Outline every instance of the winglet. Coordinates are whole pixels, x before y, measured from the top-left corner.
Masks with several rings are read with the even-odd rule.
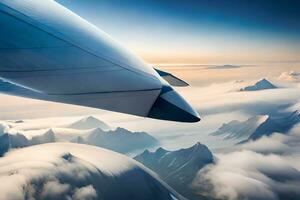
[[[161,119],[180,122],[187,122],[191,123],[198,122],[201,120],[199,115],[197,111],[192,108],[180,95],[169,86],[163,86],[160,96],[159,96],[149,112],[148,117],[157,119]]]
[[[171,85],[173,86],[184,87],[189,86],[189,84],[175,76],[167,72],[154,68],[159,75]]]

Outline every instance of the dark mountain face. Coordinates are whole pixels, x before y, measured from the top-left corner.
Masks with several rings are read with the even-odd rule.
[[[277,88],[277,87],[267,80],[265,79],[263,79],[259,81],[254,84],[255,85],[244,87],[246,88],[242,88],[241,91],[256,91],[260,90],[273,89]]]
[[[274,133],[280,133],[285,134],[291,129],[298,123],[300,123],[300,111],[293,111],[295,112],[281,113],[277,113],[269,115],[252,117],[245,121],[239,121],[235,120],[228,123],[223,124],[219,129],[210,134],[216,136],[221,136],[225,139],[232,139],[237,140],[238,143],[242,143],[246,142],[250,140],[255,140],[260,138],[263,136],[269,136]]]
[[[258,127],[253,134],[249,136],[248,140],[255,140],[265,135],[266,136],[268,136],[275,132],[280,133],[286,133],[298,123],[300,123],[300,113],[299,111],[295,111],[291,113],[284,113],[278,116],[269,116],[267,120]]]
[[[9,149],[9,145],[10,147],[9,142],[9,136],[8,134],[4,134],[0,136],[0,156],[3,156]]]
[[[140,162],[155,172],[165,181],[177,191],[187,198],[194,199],[203,199],[199,195],[195,194],[191,187],[191,184],[196,175],[199,170],[208,164],[213,163],[214,159],[212,154],[208,148],[204,145],[198,143],[193,146],[189,148],[185,149],[181,149],[176,151],[168,151],[162,148],[157,149],[155,152],[150,152],[147,150],[141,154],[135,157],[134,159]]]

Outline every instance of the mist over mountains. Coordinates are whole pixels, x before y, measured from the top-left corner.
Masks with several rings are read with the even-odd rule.
[[[88,116],[88,117],[81,119],[67,126],[67,128],[82,130],[86,130],[90,129],[99,128],[104,131],[110,130],[111,128],[108,124],[92,116]]]
[[[96,147],[85,145],[66,143],[52,143],[23,148],[8,153],[0,160],[1,168],[0,181],[1,199],[32,199],[55,200],[94,200],[98,199],[105,200],[136,199],[145,200],[185,200],[180,195],[158,178],[150,171],[130,158],[111,151]]]
[[[249,136],[248,140],[255,140],[263,136],[268,136],[275,132],[278,133],[286,133],[290,130],[297,124],[300,122],[300,113],[298,110],[290,113],[283,113],[279,115],[275,116],[270,116]]]
[[[274,133],[268,136],[264,136],[256,140],[252,140],[236,146],[236,149],[227,153],[221,153],[216,155],[217,159],[215,163],[207,166],[200,170],[193,183],[193,187],[200,192],[206,191],[205,193],[213,199],[229,199],[238,200],[242,199],[259,200],[269,199],[272,200],[296,200],[300,198],[300,167],[299,169],[300,159],[299,155],[300,149],[300,125],[299,123],[286,134]]]
[[[83,142],[83,143],[101,147],[116,151],[117,152],[123,153],[127,153],[131,151],[157,146],[159,143],[159,141],[145,132],[132,132],[127,130],[123,128],[116,128],[118,129],[112,131],[104,132],[99,128],[92,130],[92,132],[86,137],[87,138],[79,141]]]
[[[228,123],[223,123],[223,125],[216,131],[212,133],[210,134],[214,136],[219,136],[223,137],[224,140],[235,140],[239,141],[244,140],[249,138],[261,124],[267,120],[268,116],[256,116],[250,118],[245,121],[241,121],[235,120],[231,121]]]
[[[34,178],[28,182],[31,187],[20,187],[20,191],[30,192],[35,187],[40,193],[34,190],[31,194],[37,199],[58,199],[59,194],[62,198],[81,199],[96,199],[102,194],[109,199],[141,199],[141,192],[131,189],[137,185],[142,184],[141,191],[155,199],[160,199],[150,195],[157,195],[161,187],[149,177],[138,170],[133,170],[125,175],[121,172],[112,178],[105,175],[98,176],[95,172],[80,165],[87,162],[86,156],[82,157],[69,150],[70,146],[60,151],[59,155],[45,154],[47,148],[38,144],[56,142],[78,146],[81,152],[89,152],[89,156],[94,157],[94,153],[81,147],[81,144],[99,146],[132,156],[138,154],[135,158],[139,163],[135,163],[139,166],[151,169],[150,174],[168,184],[164,193],[169,192],[173,195],[165,195],[162,199],[182,199],[176,192],[191,200],[213,200],[228,199],[237,200],[244,199],[255,200],[268,199],[275,200],[298,199],[300,189],[298,184],[300,179],[299,138],[299,101],[299,90],[296,85],[291,88],[264,89],[259,91],[243,92],[239,91],[242,86],[249,85],[248,81],[226,83],[212,86],[202,90],[191,90],[207,100],[198,102],[205,110],[202,123],[192,125],[181,124],[159,121],[125,120],[120,123],[106,123],[94,116],[86,117],[72,122],[68,118],[66,123],[60,123],[56,126],[47,119],[33,121],[25,119],[1,121],[0,126],[0,152],[5,153],[0,160],[14,152],[23,152],[22,149],[35,148],[46,157],[51,157],[58,160],[55,164],[58,168],[54,175],[54,168],[47,168],[51,173],[46,179],[42,178],[40,182]],[[127,165],[111,158],[111,154],[96,154],[95,160],[104,157],[99,166],[111,162],[117,165],[107,165],[107,169],[121,170]],[[28,170],[25,165],[15,164],[20,166],[20,172],[10,171],[10,165],[4,174],[11,174],[22,175],[23,170]],[[20,161],[16,153],[14,157],[17,163],[31,161],[31,156]],[[82,179],[82,174],[90,174],[88,180]],[[15,189],[18,184],[12,181],[10,188]],[[41,177],[41,172],[37,171],[32,177]],[[70,173],[73,178],[67,181],[58,174],[68,178]],[[113,196],[116,191],[125,196]],[[114,124],[126,128],[112,128]],[[55,188],[51,194],[44,191]],[[150,131],[142,132],[150,127],[154,127]],[[127,188],[126,184],[131,184],[132,188]],[[126,126],[132,122],[134,126]],[[194,141],[202,141],[196,145]],[[171,192],[176,189],[175,195]],[[158,149],[152,153],[153,148]],[[151,131],[158,128],[157,132]],[[217,149],[219,144],[221,150]],[[146,179],[137,178],[141,176]],[[77,164],[82,167],[77,168]]]
[[[106,130],[111,128],[107,124],[101,121],[96,118],[90,116],[86,118],[81,119],[65,127],[69,128],[52,128],[48,129],[45,133],[34,136],[30,138],[26,138],[26,133],[21,131],[15,134],[4,131],[0,137],[0,155],[2,155],[10,149],[19,148],[40,144],[55,142],[70,142],[75,143],[88,144],[101,147],[122,153],[128,153],[132,151],[141,150],[151,147],[157,146],[159,143],[159,141],[145,132],[132,132],[126,129],[118,127],[114,130]]]
[[[224,140],[234,140],[238,143],[241,143],[252,140],[256,140],[264,136],[269,136],[274,133],[278,133],[285,134],[290,130],[297,124],[300,122],[300,114],[298,110],[292,112],[280,112],[276,114],[270,115],[258,116],[252,117],[245,121],[241,121],[235,120],[228,122],[230,123],[225,123],[216,131],[210,135],[223,137]]]

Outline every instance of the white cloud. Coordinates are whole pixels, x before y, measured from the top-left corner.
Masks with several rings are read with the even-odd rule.
[[[86,186],[81,188],[78,188],[76,189],[74,194],[72,198],[72,199],[77,200],[91,200],[96,198],[97,196],[97,194],[93,186],[91,185]]]
[[[300,197],[300,126],[297,126],[286,135],[274,134],[269,137],[264,137],[258,140],[241,145],[234,151],[230,153],[217,155],[218,159],[216,164],[210,165],[203,169],[198,173],[198,177],[194,181],[194,187],[199,190],[203,190],[203,184],[210,184],[205,189],[209,194],[215,198],[236,200],[239,199],[255,199],[299,199]]]
[[[284,72],[280,74],[278,78],[279,80],[288,81],[295,82],[300,81],[300,73],[295,71],[291,71],[287,72]]]
[[[47,199],[51,198],[49,199],[61,198],[68,194],[68,193],[70,189],[70,185],[68,184],[63,184],[56,180],[54,181],[50,181],[45,183],[43,187],[42,193],[41,194],[42,198]]]
[[[85,145],[65,143],[54,143],[34,146],[12,151],[6,154],[0,160],[0,199],[11,200],[39,199],[52,200],[60,199],[65,200],[78,199],[83,200],[104,199],[102,200],[119,199],[130,196],[133,199],[142,199],[146,196],[152,196],[158,199],[169,199],[171,194],[178,196],[176,193],[170,191],[168,187],[163,184],[146,169],[135,161],[120,154],[109,151],[101,148]],[[128,178],[134,176],[134,179]]]
[[[6,133],[10,130],[10,128],[5,122],[1,122],[0,125],[0,136]]]

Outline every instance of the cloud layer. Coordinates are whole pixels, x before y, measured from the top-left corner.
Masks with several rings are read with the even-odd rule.
[[[152,199],[171,200],[173,195],[177,200],[181,198],[166,185],[157,178],[148,170],[133,160],[119,154],[100,148],[85,145],[62,143],[39,145],[9,152],[4,157],[0,159],[0,199],[11,200],[39,199],[46,200],[80,200],[88,200],[101,199],[105,200],[132,199]]]
[[[238,146],[236,150],[230,153],[217,155],[219,161],[214,165],[209,165],[198,173],[198,177],[194,181],[194,187],[200,191],[206,190],[207,194],[215,198],[235,200],[245,199],[258,200],[269,199],[273,200],[282,199],[300,199],[300,123],[286,135],[278,134],[274,134],[269,137],[264,137],[256,141],[252,141],[248,143]]]
[[[288,71],[290,72],[285,72],[281,73],[279,77],[278,78],[279,80],[288,81],[295,82],[300,81],[300,73],[295,71]]]

